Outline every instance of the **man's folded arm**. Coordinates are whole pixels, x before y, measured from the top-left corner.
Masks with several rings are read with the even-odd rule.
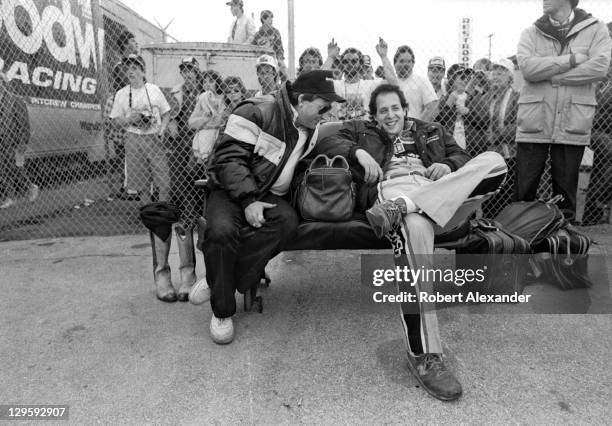
[[[249,103],[238,108],[229,117],[225,132],[215,151],[213,170],[218,181],[232,199],[240,204],[243,209],[258,199],[258,188],[251,169],[252,159],[256,142],[261,131],[260,125],[262,121],[260,110]]]

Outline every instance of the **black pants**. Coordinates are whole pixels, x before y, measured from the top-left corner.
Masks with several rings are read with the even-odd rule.
[[[552,185],[553,195],[562,195],[565,200],[557,204],[560,208],[576,216],[576,200],[580,165],[584,152],[585,146],[557,144],[527,143],[517,143],[517,184],[516,188],[518,201],[535,201],[537,191],[545,166],[546,160],[550,150]]]
[[[203,247],[207,280],[211,290],[211,304],[214,315],[219,318],[231,317],[236,312],[235,291],[243,293],[258,283],[268,261],[281,252],[284,248],[295,236],[298,224],[298,218],[294,209],[281,197],[269,193],[260,200],[277,206],[264,211],[265,222],[261,228],[253,228],[246,221],[243,209],[231,199],[224,190],[214,190],[207,200],[206,213],[207,225]]]

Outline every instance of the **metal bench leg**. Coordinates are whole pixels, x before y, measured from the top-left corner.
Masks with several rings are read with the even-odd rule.
[[[256,311],[254,312],[263,313],[263,301],[262,297],[257,295],[258,286],[256,285],[246,292],[245,292],[243,300],[244,300],[244,311],[247,312]]]
[[[265,270],[264,271],[262,277],[260,278],[259,287],[264,288],[268,288],[271,282],[271,278]]]

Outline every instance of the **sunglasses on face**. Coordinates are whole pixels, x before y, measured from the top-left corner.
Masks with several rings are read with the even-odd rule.
[[[327,105],[327,106],[321,108],[318,112],[319,115],[322,115],[328,112],[332,109],[332,107],[331,105]]]

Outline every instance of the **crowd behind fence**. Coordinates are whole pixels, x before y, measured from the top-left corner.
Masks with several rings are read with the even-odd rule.
[[[207,160],[235,105],[252,96],[271,96],[288,77],[283,45],[278,30],[274,31],[271,11],[261,12],[261,29],[248,41],[266,51],[245,69],[223,75],[213,65],[200,63],[194,54],[177,61],[174,72],[180,84],[166,88],[144,78],[152,63],[147,63],[130,29],[101,18],[105,31],[104,58],[95,58],[97,51],[84,49],[87,39],[72,47],[66,32],[54,25],[51,29],[54,47],[70,66],[60,71],[44,64],[44,57],[57,54],[27,44],[35,42],[31,12],[16,9],[0,38],[0,53],[5,60],[0,80],[0,111],[1,163],[0,240],[76,235],[106,235],[144,232],[136,214],[142,204],[167,198],[181,207],[184,225],[191,226],[201,210],[202,195],[193,182],[204,177]],[[322,68],[334,71],[336,91],[348,101],[344,105],[335,105],[325,120],[369,119],[369,94],[384,79],[400,85],[408,99],[410,116],[427,121],[439,121],[472,156],[491,149],[503,155],[510,168],[509,178],[499,193],[483,207],[481,214],[491,218],[512,201],[516,162],[517,101],[523,80],[516,56],[504,58],[480,58],[468,66],[448,63],[432,46],[429,52],[413,52],[408,41],[396,51],[388,51],[385,40],[374,40],[379,59],[362,54],[363,46],[351,46],[349,39],[341,49],[334,39],[326,46],[308,48],[298,56],[297,73]],[[597,82],[597,107],[590,144],[581,163],[575,221],[586,226],[609,222],[612,199],[612,65],[607,80]],[[95,155],[69,149],[75,134],[103,135],[103,149]],[[33,156],[28,148],[32,138],[67,147]],[[537,190],[540,198],[550,198],[552,189],[548,165]],[[98,64],[97,78],[90,73],[93,67],[78,68],[84,54]],[[246,87],[244,73],[256,74],[259,87]],[[68,101],[48,95],[53,88],[72,94]],[[427,76],[413,70],[416,61],[427,62]],[[132,116],[127,126],[116,126],[116,117]],[[79,53],[70,61],[68,47]],[[133,84],[136,73],[144,84]],[[8,34],[11,25],[20,31]]]

